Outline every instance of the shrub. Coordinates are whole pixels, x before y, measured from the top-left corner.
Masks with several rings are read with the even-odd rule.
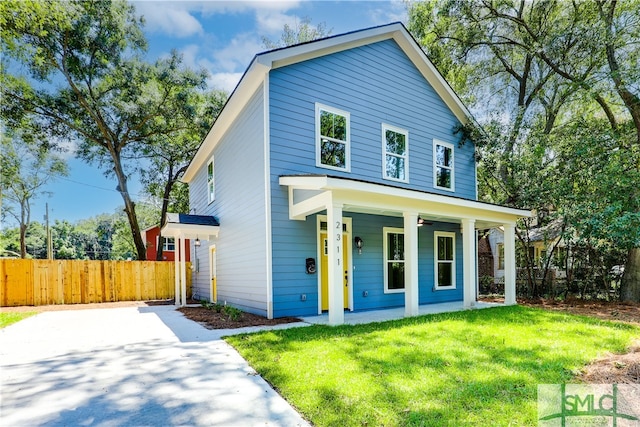
[[[241,320],[240,319],[242,315],[242,311],[238,308],[227,305],[225,305],[223,309],[223,313],[228,316],[230,320],[235,321]]]

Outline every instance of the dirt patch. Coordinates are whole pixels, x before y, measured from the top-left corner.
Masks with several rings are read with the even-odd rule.
[[[270,319],[250,313],[243,312],[238,320],[231,320],[228,315],[222,313],[218,313],[214,310],[208,309],[204,307],[182,307],[177,310],[182,313],[186,317],[191,320],[199,323],[209,329],[233,329],[252,326],[274,325],[298,322],[301,322],[301,319],[292,317],[286,317],[274,319]]]
[[[519,299],[517,304],[521,305],[581,315],[589,316],[605,320],[609,320],[640,324],[640,304],[636,303],[627,303],[600,301],[587,301],[576,299],[570,299],[565,301],[547,300],[540,299],[532,300]],[[504,299],[491,297],[492,298],[482,298],[481,301],[502,303]]]
[[[640,383],[640,340],[636,340],[630,348],[628,353],[622,354],[608,354],[592,362],[584,368],[578,378],[586,383],[601,384],[611,384],[615,383],[620,384],[636,384]]]

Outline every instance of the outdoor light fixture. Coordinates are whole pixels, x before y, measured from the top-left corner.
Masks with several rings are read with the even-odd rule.
[[[201,243],[198,237],[196,237],[194,244],[196,247],[200,247],[201,245]]]
[[[418,227],[422,227],[424,225],[432,225],[432,223],[427,221],[420,217],[418,217],[417,224]]]
[[[358,253],[361,254],[362,252],[363,242],[362,238],[358,237],[355,237],[355,244],[358,250]]]

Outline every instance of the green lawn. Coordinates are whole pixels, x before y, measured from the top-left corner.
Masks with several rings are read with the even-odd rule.
[[[517,306],[425,316],[375,324],[334,327],[316,326],[228,337],[228,341],[249,361],[251,365],[309,420],[316,426],[350,426],[537,425],[537,385],[570,382],[578,369],[605,351],[623,352],[634,338],[640,336],[640,328],[623,324]]]
[[[0,315],[0,328],[3,328],[7,326],[17,322],[23,319],[31,316],[37,313],[35,312],[14,312],[8,313],[3,311]]]

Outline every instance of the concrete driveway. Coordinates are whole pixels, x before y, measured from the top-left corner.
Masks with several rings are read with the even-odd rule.
[[[220,339],[221,332],[208,330],[185,318],[171,306],[157,306],[45,312],[0,330],[0,383],[1,387],[0,424],[4,426],[62,425],[71,426],[168,426],[172,425],[241,426],[307,426],[307,422],[262,379],[233,348]]]

